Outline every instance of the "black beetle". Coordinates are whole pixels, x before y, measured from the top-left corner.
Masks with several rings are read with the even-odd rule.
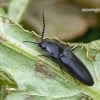
[[[77,58],[75,54],[68,48],[66,48],[59,43],[55,43],[55,42],[43,39],[45,28],[44,12],[45,11],[42,11],[43,19],[43,28],[41,42],[37,43],[29,41],[25,41],[23,42],[28,42],[37,44],[45,51],[54,59],[55,59],[59,62],[60,62],[61,65],[66,68],[71,75],[75,78],[77,79],[84,84],[88,86],[92,86],[94,83],[93,79],[90,73],[83,63],[78,59],[80,58]]]

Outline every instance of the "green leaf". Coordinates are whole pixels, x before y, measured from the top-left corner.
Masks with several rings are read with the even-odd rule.
[[[39,56],[37,55],[47,55],[44,51],[39,48],[36,44],[27,43],[22,41],[30,41],[39,42],[40,40],[38,34],[37,36],[35,32],[29,32],[25,30],[19,25],[13,22],[6,18],[2,17],[0,17],[0,42],[1,40],[0,47],[0,59],[0,70],[1,68],[0,84],[6,84],[8,88],[7,89],[8,94],[7,95],[5,99],[6,100],[33,100],[35,99],[40,100],[40,98],[44,100],[66,100],[64,99],[71,100],[76,100],[84,98],[90,98],[99,99],[100,97],[100,89],[99,74],[100,76],[99,65],[100,56],[99,49],[99,39],[98,41],[94,41],[88,44],[74,44],[79,46],[81,46],[79,48],[75,49],[75,53],[82,61],[87,67],[91,73],[95,82],[95,84],[91,87],[85,85],[81,83],[77,80],[77,83],[71,75],[65,71],[65,75],[64,73],[63,75],[59,67],[59,64],[55,62],[51,59],[47,57]],[[95,47],[91,46],[95,43]],[[73,45],[73,44],[69,44],[69,46]],[[84,48],[81,47],[83,46]]]
[[[87,97],[83,94],[79,94],[66,97],[56,98],[43,96],[37,96],[29,95],[25,94],[27,95],[23,94],[16,93],[12,93],[8,96],[7,97],[5,100],[87,100]],[[16,97],[17,97],[17,98],[16,99]],[[89,97],[88,96],[88,98],[89,98]]]
[[[20,22],[25,14],[26,10],[28,6],[29,0],[14,0],[10,1],[8,9],[8,17],[15,22]]]
[[[0,88],[0,100],[4,100],[4,99],[6,96],[6,86],[5,85],[1,85]]]

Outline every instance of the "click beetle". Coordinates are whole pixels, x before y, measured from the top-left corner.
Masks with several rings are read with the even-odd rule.
[[[65,67],[65,69],[67,69],[69,73],[70,74],[75,78],[77,79],[84,84],[88,86],[92,86],[94,83],[93,79],[90,73],[86,67],[72,51],[68,48],[66,48],[59,43],[58,43],[51,41],[43,39],[44,35],[45,27],[44,12],[42,9],[43,23],[43,29],[42,33],[41,42],[37,43],[29,41],[25,41],[23,42],[28,42],[38,44],[38,46],[44,50],[44,51],[48,53],[48,55],[50,55],[54,60],[55,58],[57,62],[63,66],[61,67]]]

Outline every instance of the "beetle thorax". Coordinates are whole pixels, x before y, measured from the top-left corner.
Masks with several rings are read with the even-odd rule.
[[[44,41],[40,43],[39,42],[39,46],[49,54],[51,54],[49,55],[55,58],[58,58],[60,53],[62,52],[62,48],[56,43],[48,41]]]

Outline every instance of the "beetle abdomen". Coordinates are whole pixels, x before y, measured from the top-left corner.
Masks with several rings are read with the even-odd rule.
[[[68,71],[70,73],[77,79],[81,82],[85,84],[85,85],[92,86],[94,83],[93,79],[90,73],[83,63],[78,59],[72,51],[67,48],[66,47],[60,56],[60,58],[59,58],[62,64]]]

